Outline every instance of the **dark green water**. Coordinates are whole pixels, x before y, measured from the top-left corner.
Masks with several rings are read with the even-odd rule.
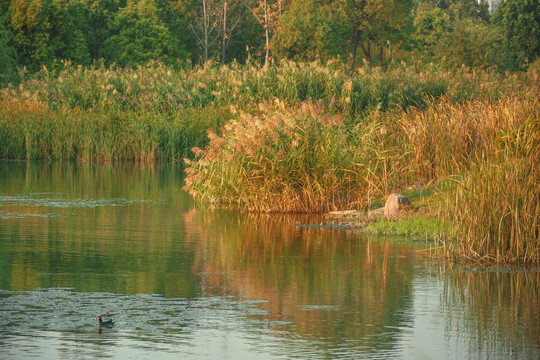
[[[354,359],[386,358],[423,359],[535,359],[540,357],[540,272],[471,271],[430,260],[422,249],[426,246],[387,239],[367,238],[354,231],[296,226],[321,223],[317,217],[247,214],[198,208],[182,190],[183,170],[175,165],[101,164],[52,164],[0,161],[0,359],[83,359],[106,358],[129,359]],[[115,327],[99,329],[97,315],[114,319]]]

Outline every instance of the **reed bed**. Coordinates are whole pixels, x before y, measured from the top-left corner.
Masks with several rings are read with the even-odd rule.
[[[424,109],[412,109],[401,114],[401,123],[412,153],[411,161],[418,177],[422,177],[435,180],[450,177],[455,181],[449,190],[442,190],[438,193],[444,201],[447,222],[451,224],[447,239],[454,239],[446,244],[448,255],[486,263],[540,263],[540,167],[540,103],[537,86],[531,86],[517,93],[507,95],[496,100],[478,99],[458,104],[444,99],[435,102]]]
[[[383,110],[422,104],[429,98],[437,98],[446,93],[451,100],[462,101],[484,95],[496,98],[501,93],[510,92],[521,86],[528,78],[524,75],[505,76],[497,73],[472,70],[465,68],[457,72],[445,72],[429,65],[415,66],[397,65],[384,71],[377,68],[360,68],[350,71],[340,62],[330,62],[324,65],[319,62],[299,63],[283,60],[276,67],[262,68],[255,66],[234,64],[223,66],[209,63],[205,66],[192,69],[176,69],[154,62],[133,69],[101,66],[75,67],[66,62],[64,69],[48,71],[45,67],[38,73],[16,86],[12,85],[0,90],[1,96],[37,100],[54,109],[63,107],[106,110],[113,105],[124,110],[155,109],[163,113],[189,107],[199,108],[219,104],[224,104],[244,107],[246,103],[256,104],[276,98],[292,104],[298,104],[307,100],[322,101],[325,107],[334,108],[349,117],[376,108]]]
[[[320,103],[330,112],[342,116],[349,126],[354,126],[375,111],[393,110],[411,106],[424,107],[429,105],[429,99],[436,99],[444,95],[451,102],[475,97],[479,92],[491,98],[500,97],[491,90],[496,87],[500,92],[510,91],[528,81],[527,76],[503,76],[499,74],[462,69],[457,73],[444,72],[431,65],[406,66],[402,63],[384,71],[376,68],[359,68],[352,71],[338,61],[323,64],[319,62],[303,63],[281,61],[277,66],[265,68],[249,65],[232,64],[225,66],[211,64],[193,69],[177,69],[154,62],[133,69],[101,66],[75,67],[66,62],[63,69],[50,71],[46,68],[16,85],[10,85],[0,90],[4,123],[9,123],[3,133],[7,141],[0,151],[3,158],[33,159],[69,159],[88,160],[111,159],[179,159],[189,153],[188,149],[195,146],[204,147],[208,141],[203,133],[209,128],[216,132],[230,117],[228,110],[231,105],[248,113],[257,111],[257,104],[279,99],[293,107],[310,100]]]
[[[452,233],[459,256],[479,262],[490,263],[526,263],[540,265],[540,119],[538,114],[520,127],[500,136],[499,143],[502,148],[497,152],[496,161],[480,161],[472,166],[471,170],[457,186],[447,199],[449,212],[448,216],[452,219],[454,225]]]
[[[456,240],[446,242],[445,248],[462,258],[489,263],[538,263],[540,259],[539,225],[540,221],[540,104],[537,87],[532,86],[517,93],[508,94],[494,99],[488,97],[457,103],[445,98],[428,101],[426,107],[384,112],[376,110],[364,116],[353,126],[345,122],[345,117],[328,110],[320,103],[307,102],[290,108],[278,100],[276,105],[263,104],[256,114],[240,113],[237,118],[224,126],[219,135],[210,133],[210,145],[203,150],[195,149],[197,155],[194,160],[187,160],[188,165],[185,189],[194,196],[213,205],[263,212],[322,212],[337,209],[370,207],[371,200],[382,197],[418,179],[430,182],[449,178],[457,179],[454,186],[438,193],[446,202],[445,210],[447,238]]]
[[[368,141],[359,127],[350,128],[345,125],[342,116],[328,113],[321,104],[305,102],[298,108],[291,108],[278,101],[274,104],[261,103],[258,114],[239,113],[237,119],[230,122],[221,129],[221,135],[210,133],[210,143],[204,150],[195,148],[195,160],[186,160],[188,166],[185,188],[190,194],[213,205],[264,212],[321,212],[343,208],[363,207],[369,196],[381,195],[385,184],[399,176],[391,177],[392,169],[398,169],[399,160],[403,157],[398,148],[392,147],[390,140],[379,156],[385,156],[383,160],[370,161],[368,157],[373,157],[377,144],[373,140],[385,136],[387,130],[375,126],[371,128]]]
[[[207,143],[206,132],[208,128],[216,127],[230,116],[229,109],[221,107],[209,108],[195,111],[191,109],[178,110],[165,115],[156,111],[125,110],[111,106],[106,113],[89,109],[61,107],[52,109],[42,102],[30,99],[9,98],[0,100],[0,159],[34,159],[91,161],[130,160],[148,161],[163,160],[181,160],[190,153],[191,147],[195,145],[203,146]]]
[[[498,158],[499,150],[499,136],[503,133],[517,129],[529,120],[540,116],[540,102],[538,98],[538,88],[531,87],[524,91],[509,94],[495,100],[483,98],[457,103],[445,97],[437,101],[430,101],[427,107],[420,109],[410,109],[399,114],[396,121],[400,122],[413,155],[411,161],[415,168],[419,177],[430,179],[438,179],[468,171],[471,165],[480,161],[493,162]]]

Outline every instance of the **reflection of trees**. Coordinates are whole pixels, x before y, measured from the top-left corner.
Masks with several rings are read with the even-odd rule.
[[[300,227],[295,223],[315,223],[314,219],[287,216],[222,212],[204,212],[193,210],[185,214],[185,224],[199,224],[198,229],[192,229],[201,237],[194,250],[195,256],[193,271],[201,274],[206,292],[220,291],[220,295],[233,295],[248,299],[260,299],[269,300],[260,306],[268,311],[268,320],[288,320],[295,332],[306,337],[324,338],[324,347],[350,340],[362,340],[362,345],[368,345],[374,349],[392,347],[392,339],[399,330],[394,330],[404,324],[403,314],[412,301],[412,280],[415,260],[407,245],[378,241],[358,241],[358,233],[348,233],[336,229]]]
[[[75,287],[78,291],[107,291],[125,293],[161,293],[167,296],[189,296],[194,288],[190,270],[190,260],[181,245],[183,241],[182,223],[176,211],[190,207],[192,202],[181,190],[183,175],[182,169],[171,165],[127,163],[81,164],[53,164],[30,162],[26,163],[0,162],[0,196],[40,193],[29,197],[31,201],[4,202],[0,210],[15,215],[8,219],[0,219],[0,273],[0,288],[20,290],[61,286]],[[38,204],[30,202],[36,199],[40,200]],[[106,199],[104,205],[98,202]]]
[[[540,272],[510,272],[500,271],[470,272],[459,270],[451,270],[446,276],[444,297],[449,325],[458,329],[467,329],[470,334],[466,337],[472,342],[469,347],[495,354],[499,357],[514,358],[540,358],[539,348],[540,340]],[[505,343],[494,339],[508,339]]]

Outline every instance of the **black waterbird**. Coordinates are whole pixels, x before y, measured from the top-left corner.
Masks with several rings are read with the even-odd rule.
[[[103,321],[101,316],[98,316],[99,325],[101,329],[101,327],[112,328],[114,324],[114,321],[111,319],[104,321]]]

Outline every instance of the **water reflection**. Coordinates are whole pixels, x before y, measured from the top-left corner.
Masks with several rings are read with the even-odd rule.
[[[472,272],[432,261],[415,245],[390,239],[364,238],[359,232],[297,225],[320,223],[320,218],[309,216],[277,216],[199,209],[181,190],[183,171],[177,165],[101,164],[53,164],[0,162],[0,348],[11,358],[59,357],[78,358],[112,357],[155,358],[299,358],[536,358],[540,355],[539,272]],[[98,335],[97,315],[109,310],[117,324]]]
[[[457,329],[466,329],[470,340],[469,347],[478,351],[492,351],[496,349],[499,355],[506,354],[508,358],[518,356],[524,358],[536,359],[540,357],[540,294],[539,290],[540,274],[539,270],[511,270],[497,269],[485,271],[473,271],[461,269],[451,269],[444,279],[444,301],[445,317]]]
[[[286,216],[236,214],[236,218],[228,220],[226,229],[213,224],[219,224],[220,213],[191,210],[185,214],[186,222],[200,224],[200,228],[193,234],[206,240],[195,249],[194,272],[202,274],[202,284],[204,292],[213,294],[238,296],[252,299],[264,298],[270,301],[260,306],[268,312],[269,319],[290,321],[296,336],[312,340],[315,345],[323,348],[335,346],[343,347],[344,342],[351,340],[373,350],[395,347],[395,334],[410,324],[410,317],[406,317],[412,302],[412,289],[411,282],[414,276],[415,251],[408,245],[366,239],[359,241],[357,233],[325,228],[298,227],[294,224],[318,219]]]

